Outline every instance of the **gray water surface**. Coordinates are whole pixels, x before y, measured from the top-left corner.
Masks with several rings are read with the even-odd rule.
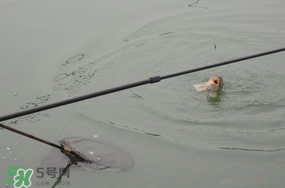
[[[7,124],[55,143],[66,137],[81,137],[100,140],[115,144],[131,155],[134,165],[129,170],[113,169],[99,170],[90,168],[82,170],[74,168],[70,169],[70,178],[64,177],[61,181],[71,184],[56,187],[164,187],[204,187],[230,188],[284,187],[285,119],[285,62],[285,53],[280,53],[218,68],[207,70],[112,94],[4,122]],[[0,3],[0,18],[1,22],[0,39],[1,67],[0,71],[1,97],[0,114],[4,115],[14,112],[31,108],[148,78],[152,76],[168,74],[283,47],[285,43],[285,2],[281,0],[270,1],[260,0],[253,0],[245,2],[220,0],[188,1],[135,1],[125,0],[118,2],[85,0],[87,1],[12,2],[4,1]],[[4,187],[9,165],[16,165],[35,170],[41,166],[43,157],[54,151],[50,147],[5,130],[0,130],[0,187]],[[208,100],[206,92],[197,92],[192,85],[206,81],[213,76],[222,76],[224,81],[223,92],[216,98]],[[36,178],[36,172],[32,179],[32,187],[52,187],[56,180],[46,175],[42,178]],[[49,165],[57,165],[57,160],[49,160]],[[36,183],[45,181],[50,185],[40,186]]]

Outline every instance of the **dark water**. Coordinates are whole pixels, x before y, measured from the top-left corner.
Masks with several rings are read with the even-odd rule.
[[[89,168],[83,170],[71,169],[69,178],[65,177],[60,181],[71,183],[62,187],[210,187],[229,188],[284,187],[285,113],[284,52],[163,81],[160,83],[136,88],[6,122],[7,124],[56,143],[63,138],[76,136],[114,144],[125,151],[114,158],[119,159],[127,152],[135,163],[127,171],[120,168],[101,170]],[[285,35],[285,1],[263,1],[231,2],[222,0],[216,1],[179,1],[160,2],[156,1],[143,2],[127,0],[119,3],[103,2],[99,4],[87,1],[80,4],[73,2],[64,3],[52,2],[47,4],[30,2],[34,6],[2,2],[1,18],[7,26],[1,28],[2,49],[1,74],[1,114],[27,109],[57,101],[148,78],[157,75],[163,75],[253,54],[265,51],[284,47]],[[54,153],[50,147],[22,137],[4,130],[0,130],[2,144],[0,145],[1,185],[5,186],[6,171],[10,165],[17,165],[35,169],[41,165],[44,157]],[[192,85],[207,81],[211,76],[223,76],[224,88],[217,97],[209,100],[206,92],[197,92]],[[43,178],[32,177],[33,187],[37,187],[37,182],[49,182],[45,187],[51,187],[57,181],[47,176]],[[16,14],[7,18],[21,5],[25,17]],[[49,165],[58,166],[58,158],[53,160],[48,156]],[[41,13],[43,21],[33,17]],[[35,20],[30,25],[23,18]],[[14,34],[20,38],[14,39]]]

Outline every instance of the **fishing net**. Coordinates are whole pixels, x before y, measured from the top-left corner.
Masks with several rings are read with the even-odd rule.
[[[135,164],[129,152],[124,149],[116,144],[98,139],[94,139],[79,137],[68,137],[60,140],[60,144],[64,147],[68,147],[69,148],[76,153],[82,158],[86,160],[83,161],[73,156],[67,152],[62,151],[58,150],[54,150],[50,153],[45,156],[42,160],[42,165],[47,166],[64,167],[72,163],[71,167],[89,167],[93,169],[99,170],[111,168],[114,169],[122,169],[122,170],[131,168]]]

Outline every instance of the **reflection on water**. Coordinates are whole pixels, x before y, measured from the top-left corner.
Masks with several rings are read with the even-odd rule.
[[[222,95],[226,94],[225,93],[223,89],[221,89],[217,92],[215,92],[207,91],[207,101],[208,101],[210,105],[219,105],[219,103],[220,103],[222,99]]]

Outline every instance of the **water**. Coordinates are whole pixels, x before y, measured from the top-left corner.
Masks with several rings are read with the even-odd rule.
[[[285,142],[283,138],[285,134],[284,119],[285,115],[284,52],[272,55],[183,76],[101,97],[5,122],[7,124],[55,143],[64,138],[74,136],[100,140],[116,144],[129,152],[135,164],[130,170],[111,169],[101,170],[83,169],[71,169],[69,178],[63,176],[61,181],[67,184],[58,187],[217,187],[249,188],[258,187],[284,187],[284,159]],[[205,0],[197,3],[186,1],[125,1],[115,2],[84,1],[52,2],[1,2],[1,67],[0,71],[1,99],[0,114],[4,115],[16,111],[28,109],[61,100],[148,78],[149,76],[163,75],[283,47],[285,39],[284,10],[285,3],[280,0],[272,2],[261,0],[253,0],[245,3],[221,0],[215,1]],[[8,169],[11,164],[35,169],[35,174],[32,178],[33,187],[39,187],[41,182],[50,182],[40,187],[51,187],[57,181],[46,174],[43,178],[36,178],[36,170],[41,164],[42,158],[51,152],[53,148],[4,130],[0,130],[1,137],[0,154],[0,184],[4,187]],[[197,92],[192,85],[204,82],[212,76],[222,76],[224,81],[223,91],[216,99],[208,100],[206,92]]]

